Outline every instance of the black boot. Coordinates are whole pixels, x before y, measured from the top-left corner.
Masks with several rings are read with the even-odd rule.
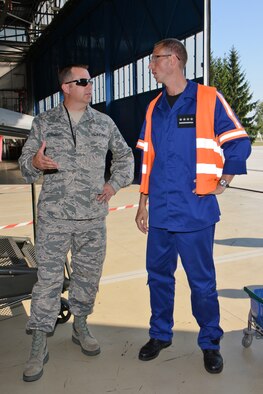
[[[151,338],[141,349],[139,353],[139,359],[143,361],[148,361],[153,359],[157,357],[162,349],[166,348],[172,344],[171,340],[168,342],[162,341],[158,339]]]
[[[204,364],[206,371],[213,374],[220,373],[222,372],[223,368],[223,359],[221,355],[219,350],[213,349],[205,349],[203,350],[204,358]]]

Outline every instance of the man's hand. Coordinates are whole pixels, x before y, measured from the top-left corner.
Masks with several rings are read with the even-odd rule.
[[[135,221],[139,230],[145,234],[148,232],[148,212],[146,208],[147,207],[139,207],[136,216]]]
[[[42,145],[35,155],[33,156],[32,163],[34,167],[38,169],[43,171],[45,170],[49,170],[58,169],[58,164],[51,159],[51,158],[47,156],[46,157],[44,152],[46,147],[46,143],[47,142],[43,141]]]
[[[223,193],[225,191],[226,187],[222,186],[218,183],[216,189],[209,193],[204,195],[198,195],[199,197],[203,197],[209,195],[219,195]],[[233,180],[234,176],[235,175],[228,175],[224,174],[221,179],[222,179],[226,180],[229,185],[232,180]],[[195,189],[191,191],[194,192],[192,193],[196,194],[196,189]],[[193,181],[196,183],[196,180]]]
[[[135,221],[139,230],[145,234],[148,232],[148,212],[146,206],[148,199],[148,195],[141,194],[140,199],[139,205],[135,219]]]
[[[216,189],[211,192],[206,194],[201,194],[203,195],[199,194],[197,195],[196,190],[195,188],[192,192],[198,196],[200,198],[210,195],[217,195],[222,194],[225,190],[226,188],[219,185],[217,185]]]
[[[221,194],[225,191],[226,187],[222,186],[218,184],[215,190],[209,193],[210,194],[216,195],[220,195]]]
[[[109,183],[105,183],[103,187],[103,192],[97,196],[97,201],[101,203],[105,202],[109,202],[109,201],[113,195],[114,196],[116,193],[114,189]]]

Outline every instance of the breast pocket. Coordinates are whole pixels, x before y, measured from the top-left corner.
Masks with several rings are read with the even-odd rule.
[[[174,132],[173,137],[168,141],[167,148],[168,161],[167,162],[170,167],[183,168],[188,168],[187,172],[191,171],[192,168],[195,172],[196,164],[196,129],[191,127],[177,128]]]

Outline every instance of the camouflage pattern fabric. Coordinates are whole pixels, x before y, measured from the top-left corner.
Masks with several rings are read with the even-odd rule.
[[[39,329],[46,332],[52,332],[60,309],[60,299],[64,278],[64,265],[67,253],[71,251],[73,272],[70,279],[69,299],[70,309],[74,315],[87,315],[92,312],[104,260],[105,256],[106,240],[105,217],[108,213],[108,203],[99,203],[95,197],[102,192],[104,184],[105,160],[108,149],[112,152],[111,174],[109,182],[116,192],[122,187],[128,186],[133,181],[134,167],[134,160],[132,152],[126,143],[115,124],[108,116],[88,107],[77,124],[72,120],[73,132],[76,136],[76,145],[74,144],[69,121],[65,108],[62,103],[56,107],[39,115],[34,119],[31,132],[23,148],[19,162],[22,174],[27,183],[35,182],[43,173],[32,166],[32,158],[46,140],[46,147],[45,154],[53,159],[59,166],[58,170],[45,172],[38,203],[37,239],[35,247],[38,266],[38,280],[33,289],[31,308],[31,316],[27,326],[28,329]]]
[[[92,313],[104,261],[106,248],[106,231],[105,218],[79,221],[48,218],[43,218],[39,217],[37,229],[36,256],[38,263],[38,280],[33,289],[31,307],[31,315],[26,328],[30,330],[38,329],[48,333],[53,331],[60,309],[60,300],[64,278],[64,266],[67,254],[71,247],[71,265],[73,272],[70,278],[69,297],[68,296],[71,313],[76,316],[86,316]]]
[[[127,186],[132,182],[134,173],[134,160],[131,148],[129,148],[115,124],[108,116],[95,110],[88,106],[80,121],[76,125],[72,120],[72,124],[76,137],[76,148],[72,136],[69,121],[64,106],[60,105],[39,115],[34,119],[31,132],[23,148],[19,162],[22,174],[27,183],[32,183],[38,179],[42,172],[32,166],[32,158],[41,146],[43,141],[47,141],[45,154],[50,157],[60,165],[58,170],[44,173],[43,184],[38,203],[38,211],[42,217],[46,216],[63,219],[90,219],[107,215],[108,211],[108,204],[100,204],[96,199],[97,195],[101,193],[104,183],[105,160],[107,151],[111,150],[113,157],[111,165],[111,176],[109,182],[116,192],[121,188]]]

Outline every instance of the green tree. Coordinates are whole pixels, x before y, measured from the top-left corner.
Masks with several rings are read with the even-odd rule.
[[[257,103],[255,117],[255,127],[257,131],[261,136],[262,139],[263,137],[263,102],[261,101]]]
[[[252,93],[250,93],[250,86],[246,78],[246,74],[241,69],[239,55],[235,48],[233,46],[228,55],[221,58],[214,58],[211,55],[210,72],[210,85],[215,86],[221,91],[229,104],[236,114],[249,135],[252,142],[255,140],[257,132],[254,122],[255,116],[252,112],[256,108],[257,102],[252,102]]]
[[[211,58],[210,67],[210,85],[215,86],[224,93],[227,89],[228,82],[229,78],[229,75],[227,65],[227,58],[224,56],[223,58],[217,57],[219,58],[214,58],[212,54]]]

